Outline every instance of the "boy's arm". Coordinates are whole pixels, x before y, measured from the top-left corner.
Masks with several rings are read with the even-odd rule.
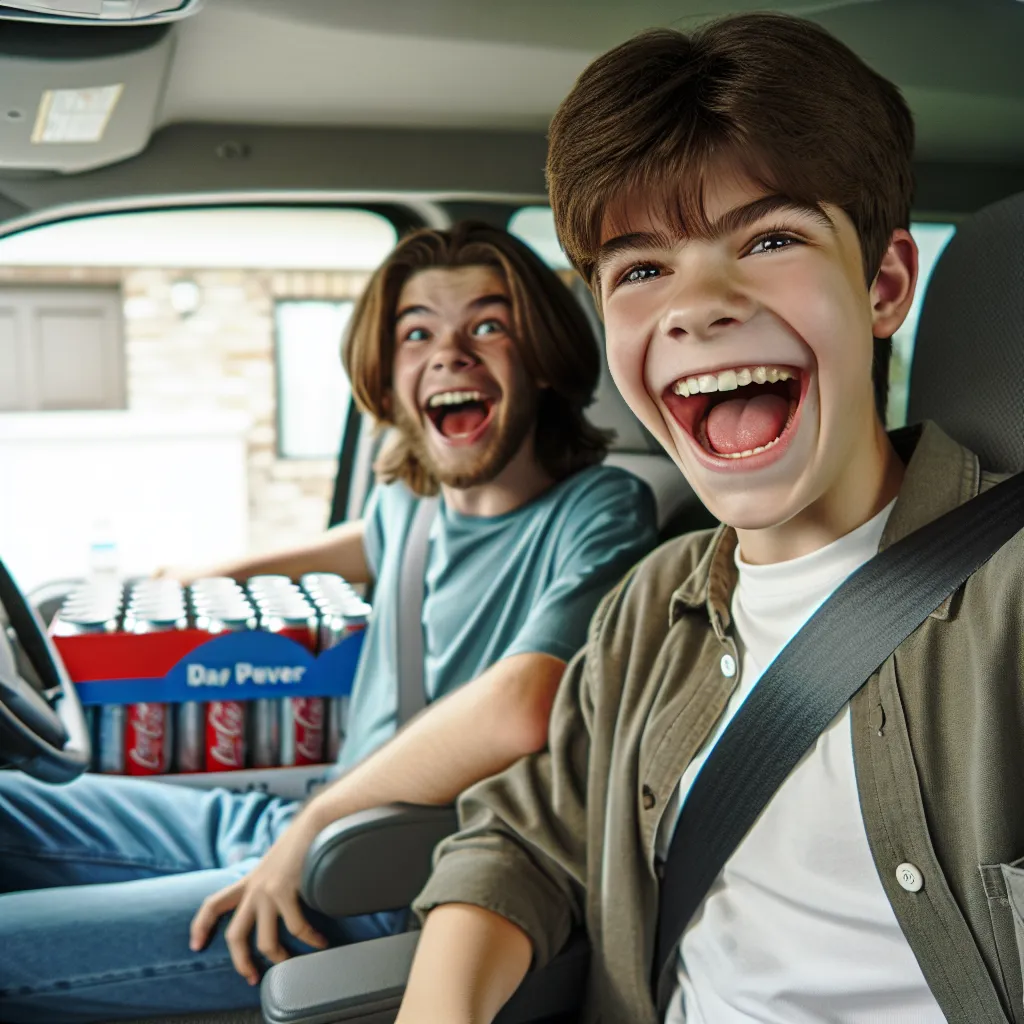
[[[435,909],[427,919],[396,1024],[483,1024],[492,1020],[518,987],[529,968],[532,952],[530,941],[524,932],[503,917],[476,906],[461,904],[448,904]]]
[[[370,573],[364,546],[365,528],[364,519],[338,524],[310,543],[292,548],[260,555],[249,556],[218,565],[200,568],[166,568],[159,570],[158,575],[173,577],[186,585],[203,576],[230,576],[242,581],[251,576],[265,574],[282,574],[296,580],[306,572],[336,572],[351,583],[365,583],[369,581]]]
[[[549,747],[468,790],[458,802],[462,831],[439,845],[433,875],[413,906],[426,919],[399,1019],[405,1024],[431,1024],[442,1021],[489,1022],[512,994],[531,964],[541,968],[561,950],[573,929],[583,923],[587,854],[587,794],[593,720],[592,695],[600,685],[590,680],[585,651],[571,662],[560,686],[550,720]],[[613,595],[609,595],[594,619],[593,636]]]

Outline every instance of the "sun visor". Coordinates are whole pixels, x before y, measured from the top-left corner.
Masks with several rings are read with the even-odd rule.
[[[0,170],[12,169],[77,173],[120,161],[141,152],[149,142],[162,98],[174,45],[174,34],[167,25],[133,28],[83,28],[10,22],[3,24],[0,42]]]
[[[195,13],[202,4],[204,0],[0,0],[0,16],[24,20],[84,24],[90,24],[98,22],[129,23],[154,23],[182,18]]]

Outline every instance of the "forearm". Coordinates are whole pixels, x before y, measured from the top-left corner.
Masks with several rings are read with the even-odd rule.
[[[310,543],[289,549],[244,557],[206,568],[199,572],[192,570],[182,573],[173,573],[186,582],[199,575],[230,576],[242,581],[252,576],[266,574],[286,575],[295,580],[308,572],[335,572],[353,583],[366,583],[370,578],[363,547],[364,525],[363,520],[337,525]]]
[[[519,986],[529,967],[533,955],[530,940],[520,928],[493,912],[465,904],[447,904],[432,911],[427,917],[396,1024],[488,1024]]]
[[[304,812],[322,826],[361,810],[393,802],[435,805],[451,804],[469,786],[502,770],[542,745],[546,737],[546,722],[564,663],[548,655],[524,654],[505,660],[449,697],[430,706],[393,739],[316,797]]]

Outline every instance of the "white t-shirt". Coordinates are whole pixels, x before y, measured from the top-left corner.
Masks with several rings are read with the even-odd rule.
[[[939,1024],[945,1021],[884,893],[870,852],[856,788],[849,706],[832,722],[786,780],[724,868],[685,933],[680,949],[679,982],[665,1017],[666,1024]],[[659,830],[658,853],[665,857],[682,804],[710,751],[763,672],[790,639],[844,579],[876,553],[892,504],[870,521],[826,547],[801,558],[770,565],[749,565],[736,554],[739,577],[732,601],[732,616],[742,656],[741,679],[714,734],[685,772]]]

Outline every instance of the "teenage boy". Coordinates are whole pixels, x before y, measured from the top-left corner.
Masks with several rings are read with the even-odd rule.
[[[66,787],[45,786],[13,772],[0,777],[0,926],[0,1018],[6,1021],[93,1021],[257,1005],[260,969],[251,944],[270,962],[287,958],[285,929],[307,948],[370,937],[401,926],[405,914],[310,922],[297,895],[303,861],[312,840],[325,825],[362,809],[395,801],[444,805],[470,785],[546,745],[548,713],[565,664],[585,640],[587,624],[602,595],[656,542],[653,496],[644,484],[623,471],[601,466],[608,438],[583,417],[599,379],[600,354],[581,308],[556,276],[527,248],[505,232],[471,223],[448,231],[421,231],[404,240],[373,277],[354,315],[345,351],[346,368],[361,408],[395,429],[377,467],[381,483],[364,521],[340,526],[311,548],[226,568],[241,578],[255,571],[337,570],[353,581],[375,580],[374,609],[356,679],[340,779],[303,807],[256,793],[206,792],[165,784],[87,776]],[[439,491],[441,500],[427,558],[423,611],[426,691],[433,704],[396,736],[397,675],[391,641],[399,594],[399,566],[416,496]],[[214,930],[219,918],[231,914],[225,933]]]
[[[914,294],[917,253],[909,232],[913,120],[897,89],[812,22],[763,13],[714,22],[689,36],[665,30],[643,35],[598,58],[583,74],[551,124],[549,170],[551,200],[561,241],[603,309],[610,365],[622,394],[724,526],[667,544],[601,603],[585,648],[566,671],[550,722],[550,747],[468,792],[459,805],[464,831],[444,845],[417,909],[427,916],[400,1023],[491,1021],[527,971],[556,955],[575,926],[585,926],[593,951],[584,1022],[746,1024],[1002,1022],[1022,1019],[1021,966],[1004,879],[1023,877],[1024,823],[1017,784],[1024,771],[1021,712],[1024,537],[1018,536],[929,617],[820,736],[747,834],[693,916],[656,997],[650,990],[661,869],[683,802],[708,754],[766,667],[835,588],[873,554],[992,484],[975,457],[931,424],[888,438],[873,396],[873,352],[902,324]]]

